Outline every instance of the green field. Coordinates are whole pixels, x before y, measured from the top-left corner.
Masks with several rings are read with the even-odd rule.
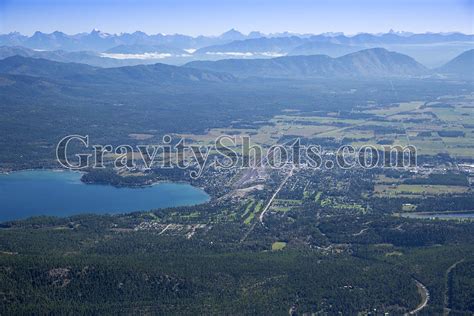
[[[406,194],[411,195],[423,195],[421,194],[434,195],[452,193],[464,193],[468,192],[469,188],[462,186],[438,185],[411,185],[407,184],[391,185],[383,185],[379,184],[375,186],[375,193],[381,195],[389,195],[387,196],[396,195],[402,195]]]
[[[281,250],[285,248],[287,243],[285,242],[274,242],[271,247],[272,251],[276,251]]]

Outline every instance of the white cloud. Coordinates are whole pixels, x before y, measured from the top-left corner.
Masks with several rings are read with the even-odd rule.
[[[287,55],[283,53],[273,52],[206,52],[207,55],[225,56],[238,57],[246,58],[247,57],[279,57]]]
[[[162,59],[166,58],[173,57],[173,55],[168,53],[158,53],[156,52],[154,53],[131,54],[111,53],[101,53],[100,55],[101,57],[105,57],[117,59],[139,59],[143,60],[154,59]]]

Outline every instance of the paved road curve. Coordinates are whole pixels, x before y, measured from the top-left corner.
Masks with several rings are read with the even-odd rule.
[[[413,315],[418,313],[419,312],[424,308],[427,306],[430,296],[429,292],[425,285],[423,284],[419,281],[415,279],[416,285],[420,294],[421,294],[422,300],[418,306],[413,310],[408,313],[409,315]]]

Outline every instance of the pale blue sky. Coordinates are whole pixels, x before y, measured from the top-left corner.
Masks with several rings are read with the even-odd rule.
[[[130,32],[141,30],[150,34],[159,33],[171,33],[217,35],[231,28],[235,28],[245,33],[256,30],[267,33],[287,31],[305,33],[316,33],[341,31],[350,34],[361,32],[385,32],[391,29],[418,32],[446,32],[457,31],[473,34],[473,22],[474,0],[289,0],[125,0],[121,1],[113,0],[0,0],[0,33],[16,31],[26,34],[30,34],[37,30],[48,32],[59,30],[69,34],[88,31],[95,28],[111,33]]]

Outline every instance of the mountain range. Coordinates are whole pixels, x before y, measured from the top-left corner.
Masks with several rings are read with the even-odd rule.
[[[249,48],[261,50],[265,48],[270,49],[276,47],[281,50],[286,50],[308,42],[315,43],[319,42],[349,45],[384,45],[407,44],[427,44],[451,42],[470,42],[474,41],[474,35],[468,35],[460,33],[452,33],[446,34],[440,33],[408,34],[392,32],[381,34],[371,34],[365,33],[349,36],[342,34],[334,34],[328,33],[316,35],[283,33],[266,35],[259,32],[252,32],[246,35],[232,29],[218,36],[199,36],[195,37],[179,34],[168,35],[162,34],[149,35],[139,31],[132,33],[110,34],[95,29],[88,33],[82,33],[71,35],[58,31],[49,34],[38,31],[31,36],[26,36],[16,32],[0,35],[0,45],[11,46],[22,46],[33,49],[42,50],[64,50],[69,51],[88,50],[102,52],[121,45],[142,45],[142,47],[159,45],[182,49],[198,49],[211,46],[207,51],[215,51],[218,46],[220,51],[236,51]],[[241,44],[240,41],[248,41]],[[279,38],[285,39],[280,42]]]
[[[121,45],[135,45],[150,46],[159,45],[182,49],[193,48],[198,48],[212,45],[230,43],[228,42],[263,36],[259,33],[254,32],[246,36],[233,29],[218,36],[200,36],[194,37],[185,35],[177,34],[170,35],[160,34],[149,35],[143,32],[139,31],[132,33],[110,34],[95,29],[88,33],[82,33],[71,35],[58,31],[51,33],[45,33],[38,31],[31,36],[26,36],[16,32],[0,35],[0,45],[11,46],[22,46],[33,49],[42,50],[52,50],[81,51],[87,50],[101,52],[108,50]]]
[[[100,83],[118,83],[151,84],[155,85],[168,84],[193,84],[199,82],[222,82],[236,80],[233,76],[225,73],[208,71],[157,63],[152,65],[143,65],[109,68],[102,68],[76,63],[62,63],[39,58],[31,58],[19,56],[13,56],[0,61],[0,74],[29,76],[30,77],[41,77],[49,79],[65,81],[70,81],[95,84]]]
[[[409,56],[393,52],[390,52],[382,48],[375,48],[360,51],[335,58],[324,55],[298,56],[291,56],[268,59],[254,59],[250,60],[234,59],[215,61],[196,61],[186,64],[186,67],[190,67],[205,70],[226,72],[239,77],[255,77],[294,78],[357,77],[407,77],[427,75],[429,70]]]
[[[194,60],[216,60],[230,58],[271,58],[281,56],[312,55],[323,54],[332,57],[337,57],[363,49],[379,47],[409,55],[428,67],[438,67],[462,52],[474,48],[474,36],[458,33],[431,33],[419,34],[392,32],[381,34],[371,34],[365,33],[349,36],[339,33],[326,33],[317,35],[284,33],[276,34],[263,34],[259,32],[252,32],[245,35],[233,29],[218,36],[190,36],[178,34],[167,35],[163,34],[150,35],[139,31],[132,33],[110,34],[95,30],[88,33],[69,35],[58,31],[51,33],[36,32],[31,36],[26,36],[16,32],[0,35],[0,46],[28,48],[35,51],[61,51],[63,55],[67,52],[80,52],[90,64],[99,65],[92,56],[123,60],[117,64],[104,60],[105,66],[134,65],[140,63],[147,64],[149,60],[160,61],[171,64],[182,64]]]
[[[215,61],[195,61],[182,66],[176,66],[159,63],[148,65],[142,65],[106,68],[96,67],[84,64],[58,62],[40,58],[25,57],[16,55],[0,60],[0,74],[21,75],[61,80],[77,81],[94,83],[119,81],[123,83],[132,82],[137,83],[141,82],[151,84],[192,84],[198,82],[228,82],[239,81],[249,77],[299,79],[334,78],[356,79],[385,78],[407,78],[445,75],[444,76],[472,79],[472,73],[474,50],[467,51],[441,67],[433,70],[427,68],[408,56],[381,48],[374,48],[359,51],[335,58],[325,55],[297,56],[289,56],[266,59],[230,59]]]
[[[151,64],[156,63],[156,60],[150,59],[137,59],[131,58],[123,59],[106,57],[98,53],[90,51],[78,51],[73,52],[61,50],[47,51],[39,51],[20,46],[0,46],[0,59],[4,59],[10,57],[18,55],[23,57],[40,58],[54,61],[67,63],[69,62],[86,64],[98,67],[115,67],[144,64]]]

